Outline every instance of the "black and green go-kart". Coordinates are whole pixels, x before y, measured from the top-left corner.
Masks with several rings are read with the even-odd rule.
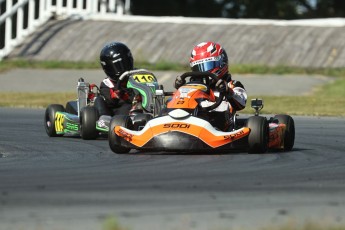
[[[97,87],[85,82],[82,78],[78,80],[77,91],[77,100],[67,102],[66,107],[62,105],[58,104],[52,104],[47,107],[45,112],[44,119],[44,125],[48,136],[53,137],[68,135],[71,136],[80,136],[84,139],[95,139],[102,133],[107,134],[108,130],[106,127],[97,127],[96,123],[100,121],[100,124],[104,123],[99,118],[98,111],[93,105],[96,97],[99,96],[99,92]],[[98,90],[94,92],[94,87]]]
[[[108,134],[111,117],[104,115],[100,116],[98,111],[94,104],[95,98],[99,96],[98,91],[93,93],[93,90],[88,83],[85,83],[83,79],[79,79],[77,88],[78,94],[78,99],[75,101],[68,101],[65,107],[59,104],[52,104],[47,107],[45,112],[44,121],[45,128],[48,136],[52,137],[68,135],[69,136],[80,136],[85,140],[95,139],[99,136]],[[161,86],[158,85],[157,79],[152,73],[142,69],[125,72],[125,73],[120,76],[117,87],[120,87],[120,83],[127,80],[127,89],[133,89],[136,93],[141,95],[142,101],[142,113],[136,114],[131,116],[133,124],[140,129],[148,120],[157,115],[157,111],[160,111],[164,105],[164,94]],[[156,102],[160,99],[159,103]]]

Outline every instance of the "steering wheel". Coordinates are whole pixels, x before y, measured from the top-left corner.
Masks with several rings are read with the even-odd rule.
[[[122,82],[127,81],[130,75],[133,74],[140,73],[149,74],[153,75],[153,73],[149,72],[145,69],[137,69],[133,70],[127,71],[123,73],[122,74],[118,79],[117,84],[116,86],[118,90],[123,90],[123,87],[121,87]]]
[[[201,82],[204,79],[202,78],[206,78],[206,83],[209,84],[210,84],[210,79],[215,81],[216,82],[219,80],[217,76],[215,74],[205,71],[207,72],[187,72],[181,75],[180,77],[184,82],[187,77],[192,77],[195,79],[200,79]],[[205,107],[201,107],[201,110],[204,111],[210,111],[218,107],[221,103],[222,102],[225,95],[225,93],[223,92],[219,94],[219,96],[216,100],[216,101],[213,105]]]
[[[119,78],[118,78],[116,86],[116,89],[121,90],[119,91],[123,90],[122,83],[123,82],[129,79],[128,78],[129,74],[133,71],[127,71],[123,73],[122,74]]]

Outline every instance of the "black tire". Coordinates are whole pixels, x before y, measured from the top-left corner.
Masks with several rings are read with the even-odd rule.
[[[286,125],[286,129],[284,135],[284,151],[291,151],[294,145],[295,135],[295,128],[294,121],[291,116],[287,115],[277,115],[273,117],[275,118],[273,119],[277,119],[279,124],[284,124]]]
[[[55,116],[56,112],[65,112],[65,110],[63,106],[59,104],[51,104],[46,108],[44,118],[44,124],[46,132],[49,137],[56,137],[63,136],[63,134],[58,134],[56,133],[55,120]]]
[[[97,121],[99,117],[98,112],[96,108],[92,106],[85,106],[80,112],[80,134],[82,139],[87,140],[92,140],[97,138],[99,134],[98,130],[96,128],[96,121]]]
[[[130,116],[124,115],[117,115],[113,117],[110,122],[109,131],[108,137],[109,145],[111,149],[114,153],[121,154],[127,153],[132,149],[122,146],[121,145],[121,138],[114,132],[114,128],[117,126],[121,126],[126,128],[131,129],[133,128],[132,120],[131,120]]]
[[[263,153],[267,152],[268,148],[269,128],[267,119],[265,117],[257,116],[253,116],[248,118],[247,125],[251,130],[248,139],[248,152],[251,153]]]

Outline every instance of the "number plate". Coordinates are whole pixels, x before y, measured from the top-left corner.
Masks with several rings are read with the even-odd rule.
[[[153,77],[151,74],[136,74],[138,75],[134,75],[133,77],[136,82],[143,83],[151,83],[155,81],[154,75]]]

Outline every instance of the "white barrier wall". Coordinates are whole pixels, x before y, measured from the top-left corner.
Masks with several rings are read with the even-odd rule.
[[[129,12],[130,0],[50,0],[0,0],[0,61],[5,57],[30,34],[36,30],[41,25],[52,17],[68,17],[72,15],[77,14],[82,16],[100,13],[106,15],[106,14],[117,15],[122,15]]]

